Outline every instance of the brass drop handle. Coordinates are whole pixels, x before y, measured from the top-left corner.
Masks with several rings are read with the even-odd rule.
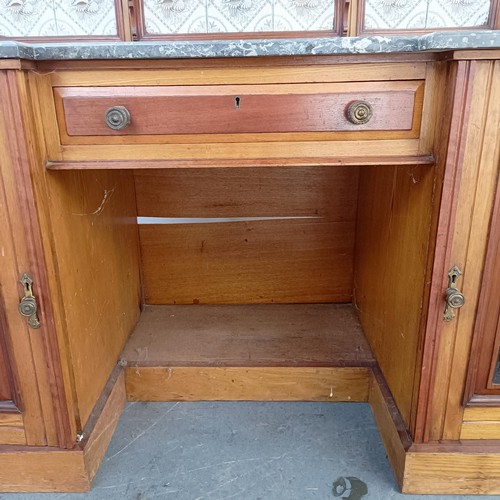
[[[40,322],[37,314],[38,310],[37,302],[32,290],[33,281],[30,275],[26,273],[24,273],[19,282],[23,285],[24,293],[24,297],[22,298],[18,307],[19,313],[23,316],[28,318],[28,324],[31,328],[36,329],[40,327]]]
[[[371,119],[373,115],[373,111],[372,107],[368,102],[364,101],[354,101],[348,105],[346,112],[348,120],[352,123],[356,125],[361,125],[367,123]]]
[[[126,107],[122,106],[114,106],[105,111],[105,120],[106,124],[110,129],[115,130],[122,130],[126,128],[130,125],[131,117],[130,113]]]
[[[460,269],[455,265],[448,273],[449,278],[449,282],[446,291],[446,306],[444,314],[444,321],[451,321],[455,316],[453,310],[460,308],[465,304],[465,298],[463,294],[458,290],[456,282],[458,278],[462,273]]]

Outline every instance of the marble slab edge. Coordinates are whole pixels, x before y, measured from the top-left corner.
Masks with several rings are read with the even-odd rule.
[[[57,60],[149,59],[208,58],[234,57],[293,56],[351,54],[401,53],[475,49],[500,49],[500,30],[483,30],[479,31],[451,31],[430,33],[422,35],[375,36],[357,37],[333,37],[311,38],[225,40],[132,42],[96,42],[62,43],[28,43],[9,41],[0,42],[0,59],[21,59],[38,61]]]

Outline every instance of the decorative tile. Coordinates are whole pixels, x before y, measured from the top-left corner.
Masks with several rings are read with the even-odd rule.
[[[484,26],[487,22],[490,8],[491,0],[365,0],[365,30],[409,30]]]
[[[59,36],[108,36],[117,35],[117,30],[115,6],[114,0],[54,0],[54,7],[58,33]]]
[[[14,37],[46,37],[69,36],[117,36],[117,26],[114,0],[0,0],[0,35]]]
[[[334,22],[335,9],[333,0],[274,0],[274,31],[304,31],[327,30],[333,30]]]
[[[458,27],[465,27],[482,26],[487,23],[490,9],[490,1],[480,0],[430,0],[426,28]]]
[[[56,36],[56,31],[52,0],[0,0],[0,36],[18,37],[35,36],[42,36],[46,33],[50,36]]]
[[[335,0],[144,0],[144,15],[146,32],[150,34],[215,33],[263,32],[292,31],[332,30],[334,23],[334,10]]]
[[[222,26],[223,32],[229,33],[257,31],[255,27],[259,27],[258,31],[262,31],[262,27],[269,25],[269,18],[272,18],[272,5],[271,0],[207,0],[207,13],[209,21],[209,31],[213,24],[218,31]]]
[[[410,29],[421,29],[425,28],[427,9],[427,0],[365,0],[365,29],[370,30],[387,30]]]
[[[205,0],[144,0],[144,13],[146,28],[146,32],[152,34],[172,34],[195,33],[207,33],[207,17]]]

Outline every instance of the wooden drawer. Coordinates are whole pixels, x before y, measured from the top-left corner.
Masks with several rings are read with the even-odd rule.
[[[317,133],[341,134],[359,132],[363,135],[370,132],[391,131],[391,137],[417,137],[421,113],[423,81],[395,81],[389,82],[322,83],[314,84],[179,86],[103,87],[54,87],[59,126],[62,142],[71,143],[78,137],[93,136],[97,138],[95,143],[105,143],[108,136],[163,136],[233,134],[278,134]],[[107,125],[105,118],[107,110],[117,106],[126,108],[130,115],[130,124],[121,130],[114,130]],[[349,120],[348,111],[351,105],[357,102],[369,103],[373,116],[365,123],[354,124]]]

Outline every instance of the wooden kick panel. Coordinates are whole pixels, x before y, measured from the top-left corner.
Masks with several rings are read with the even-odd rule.
[[[269,305],[230,305],[146,306],[122,354],[128,366],[155,367],[187,366],[206,367],[254,367],[258,366],[275,367],[317,367],[372,366],[375,362],[372,352],[364,336],[354,308],[349,304],[301,304]]]

